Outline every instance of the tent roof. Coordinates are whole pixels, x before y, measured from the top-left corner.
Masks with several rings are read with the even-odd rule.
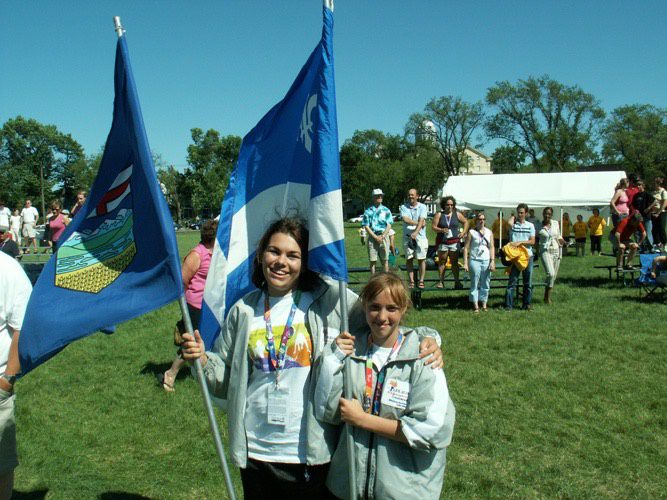
[[[443,188],[443,196],[451,195],[456,198],[457,206],[465,206],[472,209],[495,208],[514,208],[520,203],[526,203],[530,207],[600,207],[608,205],[614,193],[615,187],[620,179],[627,176],[624,171],[544,173],[476,175],[454,176],[449,178]]]

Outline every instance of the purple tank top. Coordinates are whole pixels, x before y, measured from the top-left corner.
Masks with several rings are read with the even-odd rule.
[[[194,307],[201,309],[205,284],[210,265],[211,257],[211,253],[203,244],[199,243],[193,250],[200,256],[200,264],[199,268],[190,281],[185,292],[186,302]]]

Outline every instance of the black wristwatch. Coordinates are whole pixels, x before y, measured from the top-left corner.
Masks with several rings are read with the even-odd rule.
[[[0,375],[0,378],[5,379],[8,383],[13,385],[15,382],[17,378],[17,375],[8,375],[5,373],[4,373]]]

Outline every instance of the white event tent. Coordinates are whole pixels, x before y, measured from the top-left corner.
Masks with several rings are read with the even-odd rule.
[[[448,179],[443,188],[442,196],[455,196],[457,207],[477,210],[488,209],[500,209],[501,213],[514,210],[519,203],[525,203],[531,208],[551,206],[554,210],[560,208],[562,217],[563,207],[574,207],[587,209],[608,207],[616,186],[620,179],[627,176],[624,171],[597,171],[595,172],[573,172],[549,173],[473,175],[453,176]]]

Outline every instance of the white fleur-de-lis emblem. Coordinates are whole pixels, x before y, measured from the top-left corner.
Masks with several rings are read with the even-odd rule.
[[[302,119],[300,129],[300,140],[302,140],[307,151],[311,154],[312,144],[313,123],[312,116],[312,112],[317,104],[317,94],[312,94],[309,98],[303,110]]]

